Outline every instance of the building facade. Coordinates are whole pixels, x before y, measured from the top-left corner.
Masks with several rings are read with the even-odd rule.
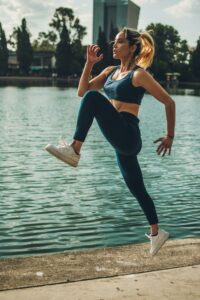
[[[97,44],[99,30],[99,26],[105,32],[107,40],[110,40],[110,36],[111,28],[116,28],[119,30],[125,26],[137,29],[138,25],[139,15],[140,11],[140,7],[135,4],[132,0],[93,0],[93,43]]]
[[[33,61],[30,67],[30,75],[42,75],[51,76],[52,73],[55,68],[55,61],[56,61],[55,57],[55,53],[52,51],[34,51],[33,54]],[[17,55],[15,51],[9,51],[8,67],[8,71],[9,75],[20,75],[19,64],[17,60]]]

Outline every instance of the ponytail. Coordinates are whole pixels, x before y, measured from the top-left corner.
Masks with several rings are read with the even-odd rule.
[[[140,34],[141,42],[142,43],[140,52],[136,58],[136,63],[143,68],[146,69],[152,64],[155,52],[154,40],[153,39],[149,32],[145,31]]]
[[[136,45],[136,49],[134,53],[134,57],[136,61],[137,65],[138,65],[143,68],[146,69],[152,64],[155,51],[154,41],[150,33],[150,31],[139,32],[130,28],[124,27],[121,31],[125,33],[125,36],[128,41],[130,46],[132,45]]]

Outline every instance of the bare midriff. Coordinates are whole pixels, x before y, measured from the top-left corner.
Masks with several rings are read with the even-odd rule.
[[[117,100],[111,99],[110,101],[117,111],[121,112],[123,111],[131,113],[136,116],[138,116],[140,105],[133,103],[127,103]]]

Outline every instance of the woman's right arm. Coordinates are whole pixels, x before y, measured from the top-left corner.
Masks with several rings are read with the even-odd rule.
[[[78,96],[82,97],[85,92],[89,89],[89,84],[90,76],[93,66],[93,64],[86,61],[82,74],[80,78],[79,84],[78,87]]]
[[[95,64],[103,59],[103,53],[99,56],[97,56],[97,52],[101,49],[96,45],[92,45],[87,47],[87,58],[82,74],[80,78],[78,89],[78,96],[82,97],[87,90],[92,90],[90,89],[99,90],[102,88],[105,81],[107,74],[114,68],[112,67],[108,67],[103,70],[99,75],[94,78],[90,80],[91,72],[94,65]]]

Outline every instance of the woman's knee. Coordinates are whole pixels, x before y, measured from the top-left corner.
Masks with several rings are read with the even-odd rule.
[[[89,106],[91,108],[95,109],[96,112],[100,110],[98,109],[103,109],[103,106],[105,105],[102,105],[104,101],[105,101],[109,102],[106,97],[99,92],[95,90],[90,90],[88,91],[87,91],[82,99],[82,103],[85,105]]]
[[[134,146],[136,145],[128,145],[128,142],[126,145],[122,146],[121,146],[116,150],[122,155],[128,157],[139,155],[137,154],[141,151],[139,150]]]
[[[100,97],[101,95],[101,93],[96,90],[90,90],[86,91],[83,97],[83,99],[92,99],[92,100]]]
[[[134,138],[136,139],[131,139],[131,137],[126,137],[126,139],[124,135],[124,139],[125,138],[118,146],[115,147],[116,153],[117,153],[121,156],[128,157],[128,159],[131,159],[131,157],[134,157],[138,155],[141,150],[142,146],[142,141],[140,137]]]
[[[128,143],[126,148],[127,149],[125,149],[123,154],[127,156],[137,156],[140,152],[142,148],[142,143],[141,139],[138,138],[138,139],[133,142],[131,142],[129,146]]]

